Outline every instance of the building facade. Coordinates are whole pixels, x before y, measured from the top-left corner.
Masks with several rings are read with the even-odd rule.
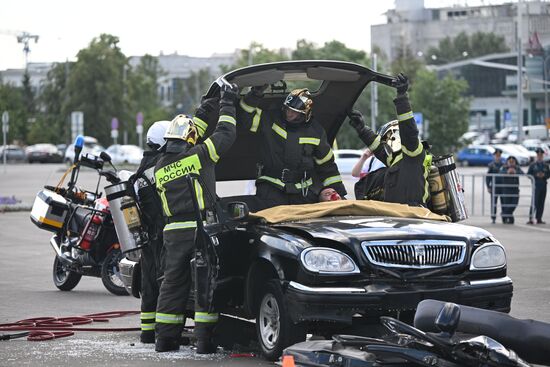
[[[396,8],[387,12],[387,24],[371,26],[371,37],[373,48],[377,47],[391,60],[396,59],[402,50],[408,48],[414,56],[423,57],[431,47],[438,47],[439,42],[448,37],[452,39],[462,32],[470,35],[477,32],[492,33],[503,37],[507,46],[512,52],[467,59],[467,54],[464,60],[432,67],[442,77],[448,72],[469,82],[468,95],[472,96],[469,125],[471,130],[494,132],[506,127],[517,126],[519,116],[524,125],[540,125],[545,123],[545,113],[548,119],[548,99],[547,92],[550,69],[550,2],[537,0],[523,2],[521,35],[523,58],[523,81],[521,86],[523,94],[523,111],[518,115],[517,91],[517,53],[518,49],[517,24],[517,2],[498,5],[488,5],[473,7],[461,6],[433,9],[425,9],[423,0],[395,0]]]

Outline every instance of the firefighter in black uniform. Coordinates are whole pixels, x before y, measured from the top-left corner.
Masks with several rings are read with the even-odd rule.
[[[397,90],[397,96],[394,100],[398,119],[382,126],[378,134],[374,133],[370,128],[366,126],[360,112],[355,110],[350,113],[350,123],[356,130],[361,139],[380,161],[387,166],[369,174],[365,183],[366,187],[364,198],[356,198],[361,199],[379,200],[417,206],[426,206],[429,196],[428,176],[432,158],[419,138],[419,134],[407,96],[408,80],[403,74],[398,74],[394,85]]]
[[[547,187],[547,181],[550,177],[550,168],[548,164],[544,163],[544,150],[540,147],[536,149],[537,156],[535,161],[529,166],[527,174],[528,174],[534,177],[535,185],[535,191],[534,208],[531,208],[530,213],[530,218],[528,224],[534,224],[533,219],[533,214],[535,214],[537,224],[545,224],[542,218],[545,202]]]
[[[227,85],[222,88],[219,104],[219,117],[216,129],[203,143],[196,144],[200,132],[205,130],[198,127],[203,124],[214,105],[211,100],[206,100],[198,110],[195,120],[179,114],[172,122],[166,134],[167,142],[165,152],[155,166],[155,176],[158,193],[161,199],[164,215],[167,222],[164,228],[165,263],[164,278],[161,286],[156,315],[156,351],[162,352],[179,349],[180,337],[184,326],[186,305],[191,284],[190,261],[193,257],[195,248],[194,240],[196,224],[196,218],[188,184],[185,176],[189,173],[199,174],[210,193],[215,194],[215,165],[223,154],[227,152],[234,142],[236,135],[235,104],[238,98],[238,89],[236,85]],[[198,341],[197,353],[213,353],[217,349],[211,340],[211,332],[217,321],[218,314],[195,310],[195,332]],[[195,180],[195,190],[199,207],[203,212],[213,204],[204,198],[202,186]]]
[[[313,101],[308,89],[295,89],[285,98],[282,109],[270,110],[263,110],[259,107],[263,96],[264,87],[255,87],[241,99],[238,120],[246,129],[260,136],[261,141],[256,186],[256,194],[264,208],[280,205],[313,203],[319,201],[322,191],[332,188],[343,198],[346,192],[324,129],[312,116]]]
[[[500,174],[501,169],[503,165],[502,157],[501,156],[503,151],[497,148],[493,154],[495,160],[488,165],[488,175],[486,178],[486,185],[491,197],[491,215],[492,223],[495,223],[496,219],[496,215],[498,200],[502,192],[501,177],[490,175],[493,174]],[[502,203],[502,197],[501,199],[501,205]]]
[[[147,230],[149,243],[141,250],[141,330],[140,339],[142,343],[155,343],[155,325],[156,309],[159,292],[160,283],[159,279],[162,275],[162,255],[164,221],[160,199],[156,192],[154,177],[154,167],[166,142],[164,136],[170,121],[157,121],[151,125],[147,132],[147,144],[150,150],[143,153],[143,158],[136,172],[130,179],[134,186],[142,213],[142,220]]]

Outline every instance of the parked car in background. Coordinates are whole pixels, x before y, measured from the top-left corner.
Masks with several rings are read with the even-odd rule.
[[[471,145],[465,148],[464,148],[457,153],[457,162],[464,166],[486,166],[493,161],[493,153],[495,152],[495,148],[489,145]]]
[[[544,152],[543,160],[546,162],[550,161],[550,147],[546,144],[542,142],[538,139],[530,139],[523,141],[522,145],[528,150],[532,153],[536,155],[536,149],[541,148]]]
[[[494,147],[502,150],[503,152],[502,156],[506,159],[510,156],[514,156],[517,160],[519,164],[523,166],[528,165],[532,161],[533,161],[536,154],[530,152],[522,146],[517,144],[495,144]]]
[[[9,162],[22,162],[26,161],[26,157],[24,149],[16,145],[6,145],[6,161]],[[3,162],[4,151],[4,147],[0,145],[0,163]]]
[[[339,150],[334,150],[334,154],[335,162],[341,174],[350,174],[354,166],[360,158],[363,152],[361,150],[345,149]]]
[[[106,151],[110,156],[113,164],[132,164],[139,165],[143,156],[143,149],[135,145],[122,145],[116,144],[108,147]]]
[[[34,162],[43,163],[59,163],[63,162],[63,157],[58,149],[55,145],[51,144],[44,143],[42,144],[37,144],[28,146],[25,150],[26,158],[29,163],[36,163]]]
[[[104,146],[99,145],[97,138],[86,136],[84,138],[84,144],[82,149],[81,154],[91,153],[98,156],[100,152],[104,150]],[[75,154],[74,149],[74,144],[70,144],[67,148],[65,152],[64,161],[70,164],[74,161]]]

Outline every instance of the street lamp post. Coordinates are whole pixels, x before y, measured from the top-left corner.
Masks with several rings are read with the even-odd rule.
[[[544,115],[544,123],[546,124],[547,119],[550,117],[549,115],[548,98],[548,84],[547,86],[548,80],[548,66],[547,64],[550,59],[550,55],[549,55],[545,57],[543,65],[544,89],[545,100],[544,105],[545,110]]]

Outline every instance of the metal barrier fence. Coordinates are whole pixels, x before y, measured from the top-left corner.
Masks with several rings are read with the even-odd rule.
[[[464,189],[465,203],[470,216],[502,217],[504,222],[508,218],[520,217],[531,218],[534,206],[534,177],[523,174],[459,174]],[[509,181],[517,177],[517,184]]]

